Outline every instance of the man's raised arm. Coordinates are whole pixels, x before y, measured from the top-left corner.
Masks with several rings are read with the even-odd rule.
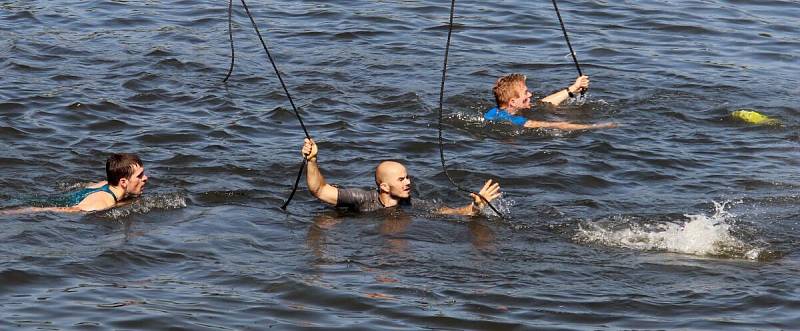
[[[589,82],[589,77],[584,75],[585,76],[579,76],[574,83],[567,88],[563,89],[544,98],[541,101],[545,103],[549,103],[554,106],[558,106],[564,101],[574,95],[583,91],[588,90]]]
[[[317,157],[318,149],[316,144],[312,139],[306,138],[302,151],[303,156],[307,159],[307,167],[306,171],[307,177],[307,183],[309,191],[318,199],[329,204],[336,205],[338,200],[338,189],[326,183],[325,179],[321,173],[317,164]]]

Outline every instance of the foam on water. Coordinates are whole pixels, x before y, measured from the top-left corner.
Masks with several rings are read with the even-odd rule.
[[[512,208],[515,204],[515,200],[508,198],[503,197],[501,193],[501,195],[490,203],[496,208],[498,212],[502,213],[506,217],[510,216]],[[481,214],[488,216],[497,216],[497,214],[487,205],[481,209]]]
[[[151,194],[145,195],[135,201],[129,205],[111,209],[103,213],[102,216],[114,219],[125,217],[133,213],[142,214],[146,213],[154,209],[173,209],[184,208],[187,206],[186,201],[186,195],[179,193],[163,193],[159,194]]]
[[[456,120],[468,123],[469,124],[478,125],[482,123],[486,122],[482,114],[470,113],[466,113],[456,112],[458,113],[451,114],[445,117],[449,120]]]
[[[729,202],[721,203],[714,202],[715,210],[712,215],[696,214],[684,214],[688,220],[681,222],[659,222],[653,223],[639,222],[629,217],[622,217],[612,224],[601,224],[597,222],[578,226],[578,230],[573,239],[579,242],[590,243],[647,251],[661,251],[693,255],[748,259],[753,260],[759,259],[765,249],[743,241],[733,234],[736,228],[732,220],[734,216],[725,209]],[[621,228],[619,223],[623,224]]]

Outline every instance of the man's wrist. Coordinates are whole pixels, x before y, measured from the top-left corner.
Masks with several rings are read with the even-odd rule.
[[[567,91],[568,95],[570,98],[574,98],[575,96],[575,94],[571,91],[569,87],[565,89]]]
[[[474,202],[471,202],[470,206],[473,213],[479,213],[481,209],[480,205],[473,201]]]

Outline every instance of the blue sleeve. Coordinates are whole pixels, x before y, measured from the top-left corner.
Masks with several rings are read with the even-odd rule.
[[[493,108],[485,112],[484,117],[485,120],[490,121],[497,120],[497,108]]]
[[[512,116],[509,118],[512,123],[519,126],[524,126],[528,119],[522,116]]]
[[[520,126],[524,126],[528,119],[523,116],[516,115],[512,115],[495,107],[487,111],[484,115],[484,119],[488,121],[508,121],[515,125]]]

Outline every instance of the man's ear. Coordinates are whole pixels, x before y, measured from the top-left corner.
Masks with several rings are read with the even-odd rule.
[[[121,178],[120,180],[119,178],[118,186],[122,188],[123,190],[126,189],[129,183],[129,180],[126,178]]]
[[[517,99],[519,98],[511,98],[508,102],[507,106],[510,107],[516,108],[517,106]]]
[[[390,190],[389,184],[384,182],[379,185],[380,190],[383,192],[389,192]]]

